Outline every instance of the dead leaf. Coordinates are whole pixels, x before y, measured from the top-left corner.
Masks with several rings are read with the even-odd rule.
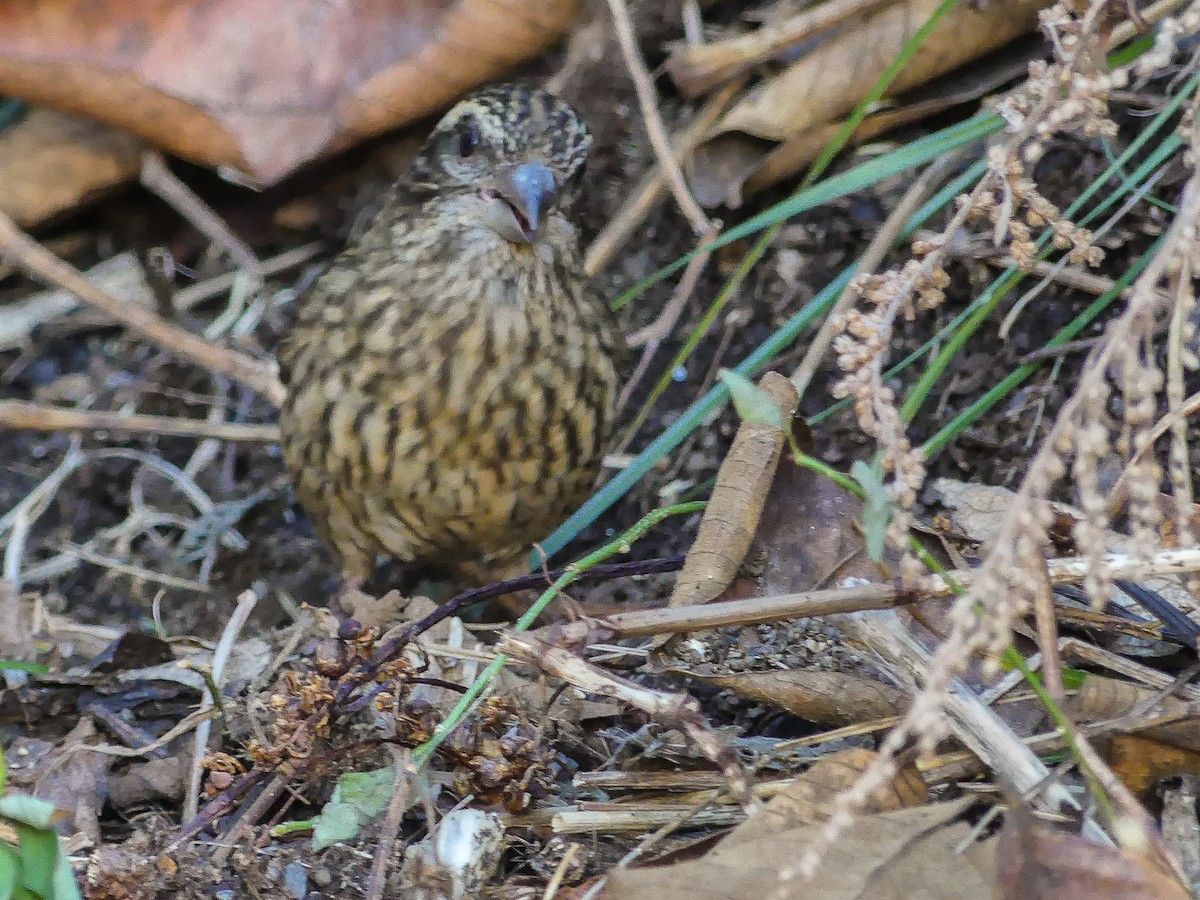
[[[965,897],[988,897],[995,878],[988,845],[975,845],[965,854],[956,853],[956,847],[970,837],[971,825],[957,820],[971,801],[927,805],[861,817],[842,836],[810,880],[795,879],[781,884],[780,873],[795,864],[799,852],[813,841],[823,825],[809,825],[766,834],[756,840],[724,849],[724,843],[700,860],[667,867],[615,870],[601,896],[608,900],[743,900],[777,897],[789,900],[836,900],[869,897],[873,900],[895,900],[918,897],[928,900],[960,900]]]
[[[724,852],[737,845],[767,838],[789,828],[823,823],[829,818],[829,804],[842,792],[852,787],[877,755],[874,751],[858,748],[850,748],[833,754],[819,761],[772,798],[760,814],[753,816],[735,828],[721,843],[718,850]],[[918,806],[928,801],[928,789],[913,765],[907,765],[894,775],[887,787],[872,798],[865,812],[874,813]]]
[[[867,94],[913,34],[940,4],[940,0],[909,0],[876,13],[856,28],[843,30],[814,49],[776,77],[755,90],[733,108],[716,128],[714,134],[737,131],[780,142],[835,120],[848,113]],[[1043,0],[1015,0],[1005,3],[955,5],[940,21],[894,81],[889,89],[894,96],[924,83],[1009,42],[1035,28]]]
[[[1093,842],[1080,836],[1056,831],[1040,826],[1018,827],[1010,820],[1002,831],[996,850],[1001,900],[1122,900],[1127,897],[1142,900],[1183,900],[1192,896],[1170,874],[1149,860],[1135,856],[1120,848]]]
[[[266,183],[274,183],[313,158],[438,111],[470,87],[486,82],[541,51],[562,34],[578,12],[579,0],[430,0],[331,2],[324,0],[227,0],[163,3],[150,0],[117,3],[89,0],[47,0],[8,8],[0,35],[0,93],[79,114],[122,128],[176,154],[202,163],[231,165]]]
[[[144,762],[136,762],[109,778],[109,800],[116,809],[126,809],[151,802],[167,801],[173,803],[177,802],[182,798],[185,781],[191,759],[179,755],[160,759],[151,759]]]
[[[847,725],[902,714],[908,709],[908,699],[902,691],[878,681],[846,673],[799,669],[795,670],[773,670],[726,675],[704,675],[693,672],[685,673],[690,677],[732,690],[744,697],[771,704],[812,722],[833,726]]]
[[[852,19],[868,15],[896,0],[829,0],[781,20],[767,23],[752,32],[724,40],[698,44],[678,43],[673,46],[665,68],[684,96],[695,97],[797,45]]]
[[[83,751],[75,752],[77,747],[99,742],[99,737],[91,718],[82,718],[32,773],[33,781],[30,790],[35,796],[50,802],[57,808],[68,812],[63,824],[64,833],[82,832],[95,846],[101,842],[99,817],[106,800],[108,771],[114,760],[106,755]]]
[[[1120,718],[1153,703],[1141,718],[1148,720],[1160,716],[1178,713],[1186,716],[1191,704],[1176,697],[1161,697],[1161,691],[1142,687],[1125,681],[1087,674],[1073,698],[1068,702],[1068,711],[1080,724]],[[1200,752],[1200,720],[1193,716],[1176,722],[1139,729],[1139,734],[1192,751]]]
[[[38,225],[136,177],[140,163],[141,143],[129,133],[88,119],[40,108],[31,112],[18,122],[0,131],[0,209],[23,227]]]
[[[339,600],[350,619],[357,621],[365,628],[386,629],[401,620],[401,612],[411,601],[398,590],[389,591],[381,596],[376,596],[357,590],[347,591]]]
[[[1120,734],[1112,739],[1107,757],[1114,772],[1135,795],[1142,796],[1164,778],[1186,774],[1195,776],[1200,775],[1200,753],[1137,734]]]
[[[755,565],[757,593],[765,596],[810,590],[836,584],[849,576],[878,581],[880,573],[866,554],[862,535],[857,525],[862,506],[860,500],[828,478],[796,463],[788,455],[781,461],[748,556]]]
[[[707,206],[725,205],[737,209],[743,198],[794,176],[816,159],[846,123],[838,118],[795,134],[779,143],[738,130],[716,134],[699,146],[689,161],[687,172],[698,201]],[[854,143],[862,144],[905,125],[926,119],[985,96],[1026,72],[1030,58],[1041,49],[1023,45],[991,55],[980,64],[966,67],[895,99],[898,105],[875,110],[862,121],[850,137]]]
[[[674,607],[705,603],[717,598],[734,579],[754,536],[785,442],[785,434],[780,428],[765,424],[743,421],[718,472],[714,489],[694,544],[676,581],[669,605]],[[777,373],[767,373],[759,384],[775,401],[785,423],[790,423],[798,400],[795,390],[787,379]]]

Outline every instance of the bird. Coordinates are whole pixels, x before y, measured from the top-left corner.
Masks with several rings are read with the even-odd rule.
[[[276,354],[286,393],[280,416],[282,452],[297,498],[340,561],[343,590],[361,589],[379,556],[456,570],[477,583],[489,572],[508,578],[525,568],[531,546],[578,506],[594,486],[611,429],[624,345],[613,313],[585,274],[575,218],[592,137],[577,111],[542,89],[509,83],[484,89],[458,102],[443,116],[369,224],[297,300],[297,318]]]

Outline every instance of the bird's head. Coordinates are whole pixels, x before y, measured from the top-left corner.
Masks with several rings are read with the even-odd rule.
[[[410,187],[423,193],[477,196],[479,222],[514,244],[533,244],[538,238],[548,216],[571,194],[583,173],[592,136],[572,107],[545,91],[521,85],[504,85],[485,89],[461,101],[440,120],[408,172]]]

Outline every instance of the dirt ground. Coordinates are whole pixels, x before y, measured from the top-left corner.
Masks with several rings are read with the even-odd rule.
[[[17,506],[77,447],[87,452],[117,447],[138,451],[186,471],[215,505],[202,516],[168,477],[142,470],[131,457],[93,458],[61,483],[28,538],[22,563],[28,568],[110,532],[137,509],[164,516],[164,524],[125,544],[109,538],[95,545],[101,557],[123,550],[128,569],[84,559],[28,584],[50,612],[87,625],[151,633],[156,619],[167,636],[214,640],[224,628],[237,597],[249,588],[263,596],[247,629],[275,646],[301,606],[325,607],[338,587],[335,563],[289,489],[277,446],[200,443],[188,438],[0,432],[0,514]],[[718,368],[739,361],[861,253],[910,183],[906,175],[789,221],[726,312],[664,394],[629,446],[636,453],[713,382]],[[0,353],[0,397],[66,403],[87,398],[94,408],[202,418],[217,404],[231,421],[271,423],[274,410],[240,386],[213,378],[113,329],[59,332],[50,326],[24,349]],[[398,168],[412,142],[386,139],[334,159],[259,195],[236,189],[200,168],[178,163],[174,168],[263,259],[316,238],[332,252]],[[174,897],[357,897],[375,851],[373,835],[314,855],[305,841],[267,841],[237,849],[218,867],[202,847],[174,850],[171,865],[189,873],[186,887],[174,871],[157,870],[152,878]],[[990,412],[931,464],[930,480],[942,475],[978,484],[1014,487],[1070,389],[1083,354],[1074,351],[1043,367],[1019,392]],[[563,94],[580,108],[596,138],[582,222],[588,239],[610,219],[652,159],[632,89],[615,50],[568,79]],[[129,248],[145,256],[163,247],[175,262],[174,289],[220,271],[201,238],[162,203],[133,187],[38,233],[39,240],[70,242],[72,263],[84,268]],[[915,441],[930,434],[1016,367],[1094,298],[1050,283],[1002,339],[993,319],[970,341],[910,428]],[[738,424],[728,409],[703,428],[555,559],[568,561],[662,504],[664,487],[695,487],[713,477]],[[781,624],[729,637],[744,668],[859,665],[826,626]],[[133,871],[139,850],[152,857],[179,820],[179,808],[158,797],[122,809],[103,802],[98,819],[108,872]],[[650,217],[598,283],[609,297],[690,250],[695,238],[669,201]],[[692,692],[714,725],[735,725],[743,734],[784,738],[810,734],[814,726],[802,719],[668,673],[644,676],[646,684]],[[566,768],[584,771],[635,752],[641,726],[633,716],[614,715],[594,733],[564,727],[553,753],[562,770],[548,776],[563,803],[574,795]],[[1035,177],[1051,199],[1067,201],[1108,164],[1104,154],[1083,139],[1056,143],[1039,162]],[[3,741],[57,741],[72,728],[76,700],[66,685],[58,707],[49,701],[35,717],[24,702],[0,702]],[[683,318],[625,412],[636,410],[746,247],[722,251],[704,274]],[[955,286],[938,313],[903,325],[895,359],[915,348],[973,298],[964,286],[982,286],[996,273],[985,261],[967,258],[956,261]],[[1162,213],[1143,203],[1107,236],[1103,273],[1115,277],[1162,232]],[[542,889],[556,864],[554,843],[535,829],[504,860],[506,896]],[[851,414],[843,410],[813,429],[814,454],[842,471],[871,451]],[[673,580],[666,574],[571,590],[583,606],[663,600]],[[275,295],[252,339],[269,351],[288,327],[292,310],[281,291],[308,282],[320,259],[267,283],[266,296]],[[638,5],[640,42],[651,68],[662,62],[664,42],[679,37],[679,9],[671,2],[653,14]],[[686,553],[700,520],[697,515],[669,521],[635,546],[633,559]],[[378,594],[391,587],[444,597],[456,591],[439,572],[405,572],[388,565],[370,585]],[[627,333],[652,321],[672,290],[670,282],[657,285],[620,313]],[[607,836],[588,846],[588,872],[604,871],[634,840]],[[172,694],[138,717],[149,732],[171,722],[186,697]],[[828,406],[834,374],[827,363],[800,412],[813,415]],[[787,195],[778,189],[720,216],[730,225]],[[518,75],[535,81],[560,70],[565,54],[559,49]],[[20,299],[35,289],[22,277],[0,279],[0,302]],[[693,106],[664,92],[663,113],[669,125],[685,120]],[[298,796],[286,819],[318,808],[326,788]],[[805,350],[804,338],[771,366],[789,373]],[[55,663],[65,669],[87,662],[63,646]],[[193,313],[199,328],[220,308],[220,299]],[[933,121],[887,139],[901,141],[939,126]],[[355,761],[389,764],[377,746]],[[222,525],[233,525],[241,539],[219,541]],[[1143,121],[1130,113],[1118,144]],[[207,591],[190,585],[201,571],[209,573]],[[1168,177],[1154,191],[1167,199],[1173,188]],[[919,363],[900,379],[905,385],[920,375]],[[1103,320],[1080,337],[1099,334]],[[836,168],[855,164],[852,152]]]

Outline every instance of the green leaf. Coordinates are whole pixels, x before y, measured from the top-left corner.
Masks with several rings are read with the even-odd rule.
[[[1064,687],[1070,690],[1077,690],[1081,688],[1085,679],[1088,674],[1086,671],[1064,666],[1061,671],[1062,673],[1062,679]]]
[[[744,375],[728,369],[721,369],[719,373],[721,379],[727,387],[736,410],[742,420],[749,423],[765,425],[782,430],[784,426],[781,412],[769,394]]]
[[[21,868],[21,879],[23,887],[48,900],[54,897],[53,886],[53,875],[59,852],[58,837],[54,832],[47,829],[19,825],[17,828],[19,836]]]
[[[18,661],[19,660],[0,659],[0,670],[14,671],[41,675],[48,674],[50,670],[49,667],[43,664]]]
[[[362,827],[380,815],[387,806],[394,789],[395,771],[391,767],[362,773],[346,773],[339,778],[332,797],[318,816],[312,820],[314,850],[322,850],[336,842],[353,839]]]
[[[0,751],[0,794],[3,794],[5,789],[7,773],[6,772],[6,762],[2,751]],[[3,897],[0,897],[0,900],[3,900]]]
[[[891,517],[891,500],[883,484],[881,474],[878,470],[858,459],[851,467],[850,474],[862,488],[864,501],[862,517],[862,522],[868,553],[871,559],[877,562],[881,560],[885,546],[886,533]]]
[[[78,885],[70,862],[60,843],[58,856],[53,874],[53,900],[82,900]]]
[[[61,817],[52,803],[35,797],[14,794],[0,798],[0,815],[15,822],[39,829],[50,829],[56,819]]]
[[[12,900],[18,884],[20,865],[15,852],[6,844],[0,843],[0,900]]]

